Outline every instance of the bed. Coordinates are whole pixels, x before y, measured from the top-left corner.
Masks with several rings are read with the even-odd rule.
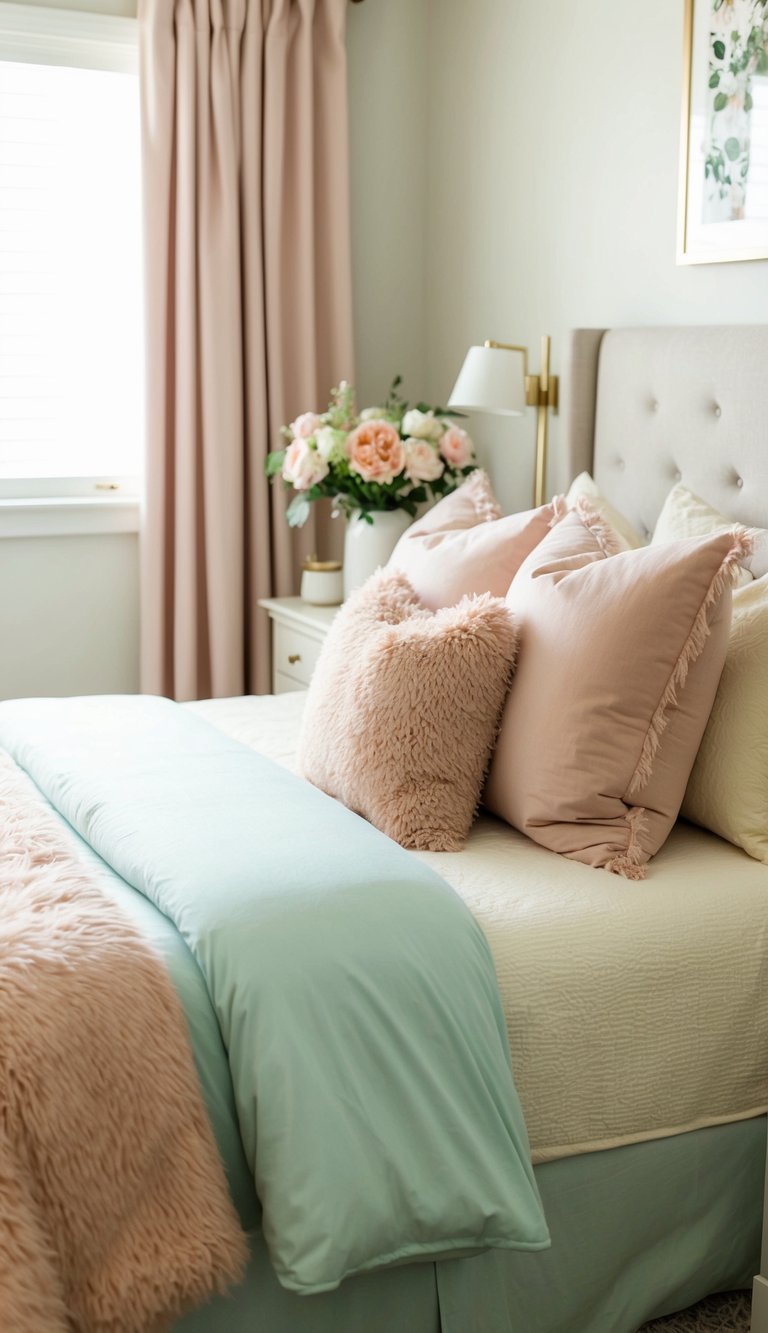
[[[269,1333],[390,1333],[632,1333],[644,1322],[717,1290],[749,1286],[759,1266],[768,1092],[768,1062],[761,1024],[768,1013],[768,966],[761,949],[768,921],[768,868],[706,832],[680,822],[642,884],[628,884],[540,849],[489,816],[480,817],[465,854],[420,854],[418,859],[452,883],[489,939],[506,1006],[504,1015],[552,1248],[505,1250],[405,1264],[347,1278],[337,1289],[306,1296],[285,1289],[276,1278],[260,1227],[258,1202],[244,1154],[233,1091],[211,1032],[211,1003],[202,975],[169,917],[79,840],[81,858],[97,869],[105,888],[162,956],[186,1011],[200,1082],[240,1221],[250,1236],[250,1263],[242,1285],[178,1322],[179,1333],[236,1333],[258,1327]],[[600,489],[648,536],[670,486],[681,479],[735,520],[768,527],[768,456],[762,440],[768,328],[579,331],[573,335],[564,414],[570,475],[589,468]],[[273,698],[212,701],[186,706],[186,713],[290,770],[302,705],[301,694]],[[557,969],[546,974],[546,940],[557,931],[558,903],[568,903]],[[502,887],[512,880],[520,928],[518,944],[507,949],[509,901]],[[627,940],[646,931],[635,970]],[[13,739],[17,713],[0,730],[0,744]]]

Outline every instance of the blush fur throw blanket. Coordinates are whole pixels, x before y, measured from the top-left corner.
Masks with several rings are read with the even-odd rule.
[[[246,1260],[246,1243],[233,1208],[197,1081],[184,1016],[162,963],[78,860],[76,848],[25,775],[0,750],[0,1325],[4,1333],[133,1333],[166,1329],[179,1314],[240,1278]]]

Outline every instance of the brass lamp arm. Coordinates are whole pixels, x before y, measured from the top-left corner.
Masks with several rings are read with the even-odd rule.
[[[559,404],[559,378],[549,371],[551,338],[543,334],[541,341],[541,372],[537,375],[528,373],[528,349],[524,346],[505,343],[493,340],[486,340],[484,345],[489,348],[515,351],[522,354],[527,405],[535,407],[537,411],[537,434],[535,468],[534,503],[537,507],[544,503],[546,487],[548,439],[548,409],[556,411]]]

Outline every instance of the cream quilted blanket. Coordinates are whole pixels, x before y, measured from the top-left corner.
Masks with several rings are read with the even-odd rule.
[[[641,883],[628,882],[561,857],[537,846],[501,822],[486,816],[478,819],[465,852],[420,853],[462,896],[484,929],[492,949],[504,1006],[515,1077],[536,1162],[752,1117],[768,1110],[768,869],[725,841],[680,822]],[[189,705],[218,727],[291,768],[304,698],[298,693],[271,697],[222,700]]]

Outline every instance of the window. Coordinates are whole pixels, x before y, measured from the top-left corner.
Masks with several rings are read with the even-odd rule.
[[[128,19],[0,3],[0,497],[88,495],[117,486],[136,493],[143,451],[142,298],[139,101],[135,23]]]

